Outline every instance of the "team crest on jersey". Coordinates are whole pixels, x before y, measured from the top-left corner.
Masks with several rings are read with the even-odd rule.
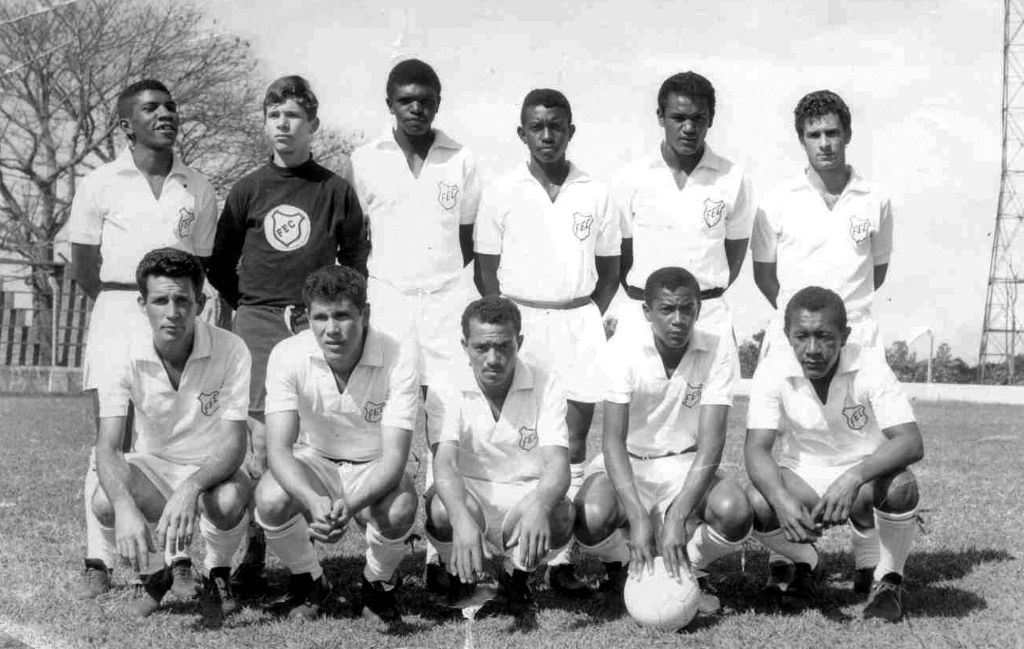
[[[707,197],[704,201],[703,219],[709,228],[715,227],[721,220],[724,214],[726,206],[724,201],[719,200],[715,201]]]
[[[364,417],[367,422],[372,423],[377,423],[381,420],[383,409],[386,403],[386,402],[377,403],[367,402],[364,408]]]
[[[219,409],[219,390],[216,390],[210,393],[200,393],[197,398],[201,405],[201,412],[206,416],[212,416]]]
[[[459,188],[457,184],[442,181],[438,183],[438,192],[437,199],[439,204],[446,210],[450,211],[456,206],[459,193]]]
[[[590,236],[593,222],[593,216],[588,214],[574,213],[573,218],[573,231],[575,235],[579,240],[584,241]]]
[[[275,250],[286,252],[294,251],[303,247],[309,240],[311,230],[309,217],[303,210],[289,205],[280,205],[271,210],[264,219],[264,228],[266,239]]]
[[[696,386],[687,383],[686,390],[682,404],[688,408],[692,408],[699,404],[702,394],[703,383]]]
[[[854,216],[850,218],[850,235],[855,244],[859,244],[865,241],[869,237],[871,222],[866,218]]]
[[[183,239],[189,237],[192,233],[195,221],[195,212],[187,207],[182,207],[179,211],[179,220],[177,224],[178,237]]]
[[[536,447],[538,443],[538,437],[536,429],[523,426],[518,431],[519,437],[518,446],[525,451],[530,451]]]
[[[842,412],[849,428],[859,431],[865,427],[868,421],[868,416],[864,405],[857,404],[852,406],[844,407]]]

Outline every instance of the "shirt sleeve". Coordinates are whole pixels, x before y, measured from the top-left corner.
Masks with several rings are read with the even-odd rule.
[[[568,433],[566,421],[567,406],[565,393],[556,375],[548,374],[544,385],[538,412],[537,430],[538,438],[538,446],[558,446],[568,448]]]
[[[475,223],[481,202],[482,186],[479,170],[475,158],[466,151],[463,166],[463,194],[460,203],[460,225],[466,225]]]
[[[265,382],[266,392],[264,413],[299,411],[299,401],[298,368],[292,358],[302,356],[288,349],[289,338],[274,346],[268,360]]]
[[[126,416],[131,398],[132,366],[130,353],[131,343],[123,345],[120,352],[93,370],[97,377],[97,394],[99,418]]]
[[[878,231],[872,236],[871,245],[872,254],[875,265],[883,265],[889,263],[893,246],[893,230],[894,228],[892,207],[890,199],[886,199],[881,202]]]
[[[500,255],[502,251],[502,245],[505,221],[508,209],[503,203],[498,189],[492,187],[482,192],[474,233],[474,249],[476,253],[483,254]]]
[[[410,431],[414,429],[419,405],[420,383],[416,365],[417,355],[414,348],[411,344],[401,346],[390,370],[389,377],[389,389],[387,401],[383,409],[380,425],[383,427],[391,427]]]
[[[100,204],[100,184],[93,173],[81,179],[73,199],[68,224],[69,239],[72,243],[88,245],[100,245],[102,238],[102,229],[104,212]]]
[[[876,362],[869,361],[867,365],[873,378],[869,387],[868,399],[875,414],[880,429],[886,429],[895,426],[916,421],[912,408],[898,381],[891,369],[880,361]]]
[[[750,238],[755,218],[756,203],[754,198],[753,185],[748,175],[742,174],[738,195],[734,202],[732,210],[726,220],[726,239],[746,239]]]
[[[193,249],[196,256],[201,257],[209,257],[213,254],[218,220],[217,202],[213,187],[205,178],[199,177],[196,181],[196,224],[191,236]]]
[[[442,381],[435,381],[428,391],[425,406],[428,444],[432,445],[442,442],[452,442],[459,443],[460,439],[461,417],[461,406],[460,401],[461,393]]]
[[[237,308],[240,296],[239,281],[237,270],[238,262],[241,257],[246,235],[245,218],[245,208],[237,184],[228,195],[219,219],[216,224],[213,248],[208,265],[208,281],[233,308]]]
[[[232,351],[227,360],[227,371],[218,399],[222,407],[222,419],[233,421],[246,421],[248,416],[251,373],[251,355],[241,338],[235,338],[231,340]]]
[[[600,216],[598,236],[595,246],[595,256],[619,256],[621,252],[621,218],[609,194],[606,190],[598,204],[598,208],[601,212]]]
[[[777,259],[777,251],[778,235],[770,215],[770,206],[762,205],[755,214],[750,243],[750,250],[753,261],[763,263],[775,263]]]
[[[735,347],[730,339],[718,338],[715,348],[715,352],[710,364],[701,395],[701,405],[722,405],[731,406],[733,402],[736,369],[737,363]]]
[[[756,429],[779,430],[782,419],[782,406],[779,391],[780,382],[785,380],[774,367],[775,363],[766,358],[756,369],[751,385],[748,409],[747,429]]]
[[[605,400],[613,403],[630,404],[633,391],[633,372],[626,344],[621,342],[622,338],[614,338],[604,347],[604,359],[608,387],[605,396]]]
[[[340,213],[335,213],[335,236],[338,247],[336,258],[339,264],[353,268],[365,277],[368,275],[367,265],[370,249],[370,245],[367,228],[362,209],[355,191],[347,182],[341,181],[341,195],[337,197],[336,208]]]

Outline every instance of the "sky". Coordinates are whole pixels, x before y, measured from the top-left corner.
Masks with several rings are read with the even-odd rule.
[[[319,96],[323,123],[375,135],[391,123],[384,101],[384,83],[396,56],[423,58],[437,69],[444,89],[436,125],[474,151],[486,179],[497,177],[527,159],[525,148],[515,135],[519,103],[532,87],[551,86],[562,90],[572,102],[577,131],[568,156],[593,175],[607,182],[623,164],[655,150],[661,139],[655,114],[657,90],[664,77],[691,69],[709,78],[716,87],[717,111],[707,143],[748,170],[759,196],[802,169],[806,161],[792,126],[792,109],[802,94],[825,87],[840,93],[851,107],[853,136],[847,161],[891,196],[896,214],[895,247],[886,283],[876,296],[875,313],[886,343],[909,338],[918,327],[928,326],[970,364],[977,361],[1000,177],[1003,7],[999,0],[912,0],[903,3],[875,0],[778,0],[772,3],[621,0],[566,2],[527,0],[505,3],[458,0],[375,2],[360,0],[199,0],[217,21],[217,28],[251,40],[267,79],[298,73],[308,78]],[[740,340],[765,326],[772,311],[753,283],[749,254],[740,278],[728,293]],[[912,348],[925,356],[927,341]]]

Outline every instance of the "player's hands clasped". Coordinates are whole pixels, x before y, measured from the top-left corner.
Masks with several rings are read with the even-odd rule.
[[[194,532],[198,515],[198,500],[201,492],[193,486],[191,482],[186,481],[174,491],[168,500],[156,528],[157,544],[161,549],[167,549],[173,552],[181,552],[187,550]]]
[[[471,519],[452,521],[453,535],[453,549],[450,569],[465,585],[477,582],[484,572],[484,560],[488,554],[481,531],[475,522]]]
[[[343,498],[333,502],[328,496],[318,496],[311,502],[309,509],[311,518],[309,526],[310,539],[324,543],[334,543],[341,539],[348,522],[351,517],[347,511],[347,506]]]
[[[517,547],[518,559],[527,570],[533,570],[547,554],[550,548],[551,531],[548,513],[537,507],[529,509],[523,513],[508,542],[508,547]]]
[[[861,487],[861,481],[857,476],[849,472],[843,472],[829,487],[811,512],[811,519],[826,527],[845,523],[848,519],[852,508]]]
[[[773,506],[780,525],[787,539],[792,542],[803,543],[813,543],[820,537],[821,531],[820,525],[816,525],[810,511],[802,504],[787,493],[780,502]]]
[[[137,573],[149,567],[149,553],[155,551],[153,542],[149,534],[146,520],[141,511],[133,504],[119,509],[115,513],[115,535],[117,552],[128,565]]]
[[[648,575],[653,573],[656,550],[654,528],[647,513],[634,521],[630,521],[629,528],[629,536],[630,558],[629,570],[632,577],[638,577],[645,571]]]

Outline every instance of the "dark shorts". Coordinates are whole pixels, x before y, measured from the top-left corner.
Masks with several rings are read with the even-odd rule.
[[[235,314],[232,331],[244,340],[252,356],[249,413],[262,413],[265,405],[266,385],[266,373],[269,356],[275,345],[292,335],[285,322],[285,308],[259,305],[247,306],[243,305],[239,307]],[[305,329],[309,325],[305,317],[293,319],[292,329],[297,333]]]

